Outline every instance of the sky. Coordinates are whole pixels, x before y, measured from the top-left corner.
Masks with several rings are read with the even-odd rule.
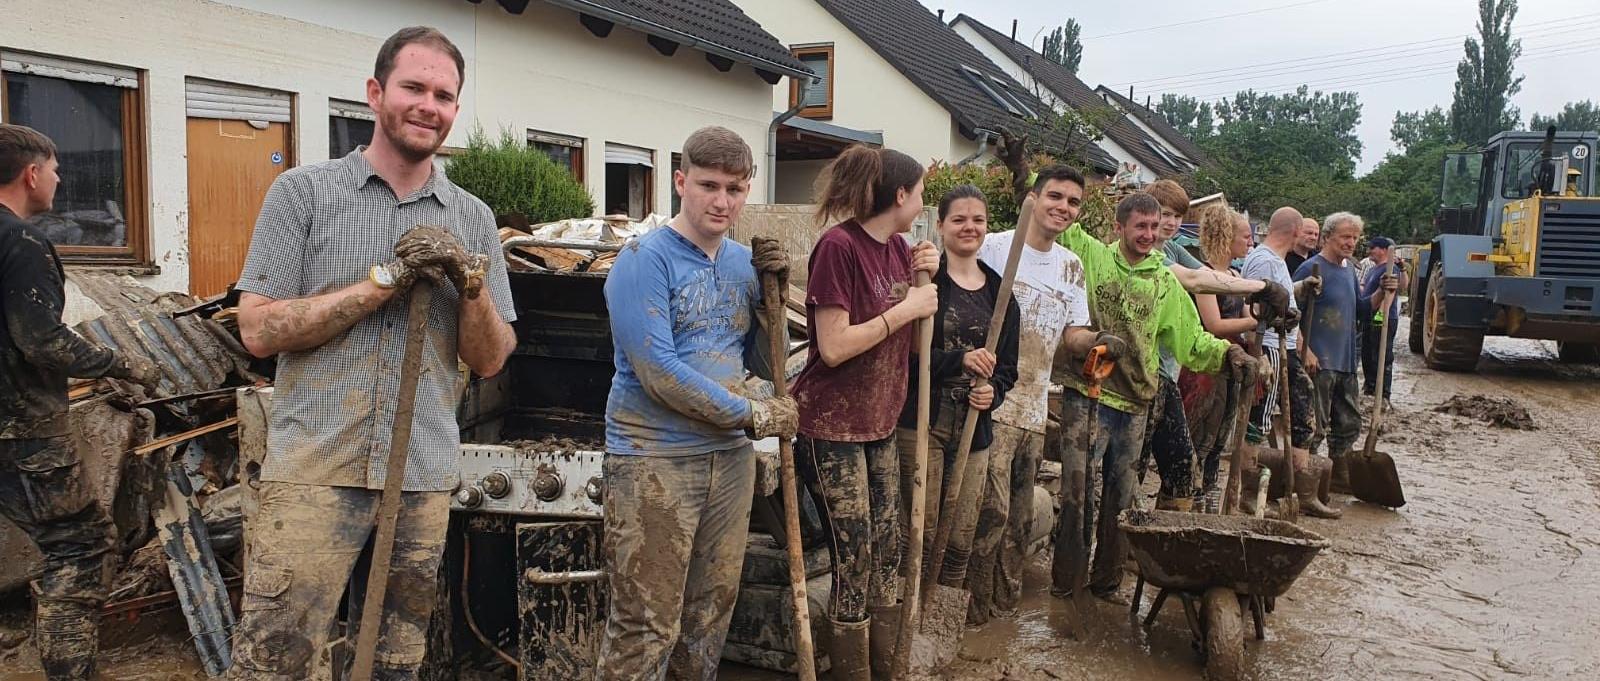
[[[1365,174],[1393,148],[1388,134],[1396,112],[1440,106],[1448,110],[1465,36],[1476,35],[1476,0],[1145,0],[1138,3],[1029,0],[920,0],[933,11],[944,10],[947,23],[962,12],[1009,35],[1013,19],[1018,22],[1016,37],[1039,50],[1045,33],[1072,17],[1082,25],[1084,52],[1078,75],[1091,86],[1106,85],[1126,94],[1131,84],[1136,101],[1158,101],[1164,91],[1212,100],[1230,97],[1232,92],[1253,87],[1262,92],[1283,92],[1305,82],[1315,90],[1357,92],[1364,107],[1358,133],[1364,146],[1357,174]],[[1600,0],[1521,0],[1512,33],[1523,40],[1523,55],[1516,63],[1516,73],[1526,78],[1512,103],[1520,108],[1524,127],[1532,113],[1555,114],[1566,102],[1600,97]]]

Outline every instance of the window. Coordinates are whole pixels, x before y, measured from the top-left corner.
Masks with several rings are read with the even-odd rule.
[[[529,129],[527,133],[528,145],[542,151],[558,165],[566,168],[581,185],[584,181],[584,140],[581,138]]]
[[[676,217],[681,210],[682,196],[678,193],[674,181],[673,186],[671,205],[671,216]],[[670,171],[674,171],[682,167],[682,153],[673,153],[671,156],[671,167]]]
[[[1519,199],[1531,196],[1536,186],[1543,158],[1542,143],[1529,142],[1508,144],[1502,188],[1502,194],[1504,199]],[[1587,148],[1579,146],[1585,152],[1582,158],[1568,152],[1565,145],[1557,144],[1553,155],[1558,159],[1565,155],[1569,169],[1580,171],[1577,181],[1580,195],[1586,195],[1588,169]],[[1555,194],[1560,195],[1567,185],[1568,177],[1557,177],[1555,185]]]
[[[1035,112],[1024,103],[1023,98],[1001,79],[991,76],[991,82],[995,89],[1011,104],[1017,109],[1021,111],[1021,115],[1030,118],[1037,118]]]
[[[338,100],[330,100],[329,129],[329,159],[342,158],[361,146],[370,144],[372,138],[375,133],[375,115],[366,104]]]
[[[146,217],[142,111],[139,74],[131,69],[70,61],[51,57],[8,52],[0,55],[0,121],[33,127],[51,138],[57,146],[61,180],[51,212],[33,218],[67,261],[133,265],[146,263]]]
[[[604,215],[624,214],[636,220],[641,220],[655,210],[653,191],[654,187],[654,152],[649,149],[608,142],[605,146],[605,156],[606,166]]]
[[[792,53],[805,65],[816,74],[816,78],[804,94],[804,101],[800,100],[799,81],[791,78],[789,103],[792,108],[797,104],[804,104],[798,115],[806,118],[829,119],[833,114],[834,48],[832,44],[799,46],[792,49]]]
[[[968,66],[962,65],[962,71],[969,81],[988,96],[993,103],[1003,108],[1011,114],[1020,117],[1025,115],[1023,110],[1015,103],[1000,94],[994,84],[996,80],[983,74]]]

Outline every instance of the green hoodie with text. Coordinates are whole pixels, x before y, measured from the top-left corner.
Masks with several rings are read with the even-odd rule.
[[[1168,347],[1181,365],[1195,372],[1210,373],[1220,369],[1229,344],[1205,331],[1193,301],[1156,251],[1136,264],[1129,264],[1117,244],[1104,244],[1075,223],[1062,237],[1061,242],[1082,260],[1092,322],[1096,329],[1112,333],[1128,342],[1130,352],[1117,360],[1115,371],[1104,381],[1101,401],[1108,407],[1135,414],[1146,409],[1159,390],[1159,347]],[[1069,374],[1066,384],[1086,395],[1087,387],[1079,374]]]

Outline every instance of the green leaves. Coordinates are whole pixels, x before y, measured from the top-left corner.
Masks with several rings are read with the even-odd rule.
[[[531,224],[591,216],[595,206],[586,189],[564,168],[555,164],[546,154],[532,147],[508,130],[503,130],[498,141],[491,142],[480,128],[473,131],[469,138],[467,150],[451,155],[446,174],[451,181],[484,201],[497,216],[520,214]]]

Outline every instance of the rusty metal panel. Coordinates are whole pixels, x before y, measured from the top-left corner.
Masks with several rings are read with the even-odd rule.
[[[520,681],[561,681],[590,678],[593,674],[607,609],[608,589],[605,581],[577,581],[556,585],[534,585],[522,576],[531,569],[546,573],[603,570],[601,551],[602,522],[596,521],[574,522],[518,524],[517,529],[517,569],[521,668]]]

